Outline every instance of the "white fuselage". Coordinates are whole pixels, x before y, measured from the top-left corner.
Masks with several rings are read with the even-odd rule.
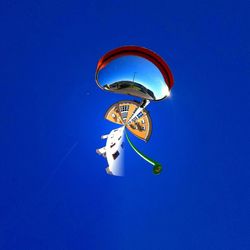
[[[109,165],[106,169],[107,173],[112,175],[121,176],[123,175],[123,156],[124,148],[123,150],[124,144],[123,146],[124,140],[124,131],[125,127],[123,126],[121,127],[113,130],[107,135],[102,136],[102,139],[107,139],[106,144],[106,146],[102,148],[97,150],[97,154],[98,153],[102,155],[106,158],[107,158],[108,164]]]

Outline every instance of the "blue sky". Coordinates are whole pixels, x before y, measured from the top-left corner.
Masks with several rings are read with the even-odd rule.
[[[0,49],[0,147],[1,151],[0,164],[0,249],[124,249],[154,250],[177,249],[235,249],[240,250],[249,249],[249,95],[249,20],[246,1],[90,1],[2,1],[0,5],[1,30]],[[106,162],[94,152],[104,144],[100,136],[116,126],[104,120],[103,116],[110,104],[130,97],[108,93],[100,90],[93,79],[98,59],[107,51],[122,45],[140,45],[153,50],[165,59],[173,72],[175,82],[170,100],[149,104],[148,109],[152,117],[153,129],[151,140],[146,144],[131,136],[134,142],[145,154],[162,163],[164,170],[160,176],[152,175],[150,166],[135,154],[126,144],[126,178],[113,178],[105,174]]]

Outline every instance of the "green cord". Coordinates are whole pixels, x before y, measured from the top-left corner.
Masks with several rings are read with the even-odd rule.
[[[125,130],[126,137],[130,145],[139,156],[141,156],[141,157],[152,165],[154,166],[153,169],[153,173],[156,174],[160,174],[162,170],[162,165],[148,157],[136,148],[134,144],[133,144],[128,136],[127,132]]]

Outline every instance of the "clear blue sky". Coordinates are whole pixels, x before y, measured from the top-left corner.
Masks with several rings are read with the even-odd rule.
[[[7,0],[0,3],[0,150],[0,249],[75,250],[79,249],[124,250],[242,250],[250,249],[249,236],[249,140],[249,96],[250,92],[249,75],[249,15],[246,1],[91,1],[17,1]],[[152,116],[153,130],[151,141],[146,144],[131,136],[135,144],[145,153],[163,164],[164,170],[160,176],[152,175],[150,166],[135,154],[127,145],[126,152],[126,166],[127,176],[123,178],[113,178],[105,174],[106,161],[95,153],[96,149],[104,144],[100,136],[115,127],[102,118],[107,108],[115,102],[129,97],[107,93],[99,89],[94,80],[96,64],[99,58],[109,50],[122,45],[136,45],[148,47],[162,56],[172,69],[175,81],[171,99],[149,105],[148,109]]]

